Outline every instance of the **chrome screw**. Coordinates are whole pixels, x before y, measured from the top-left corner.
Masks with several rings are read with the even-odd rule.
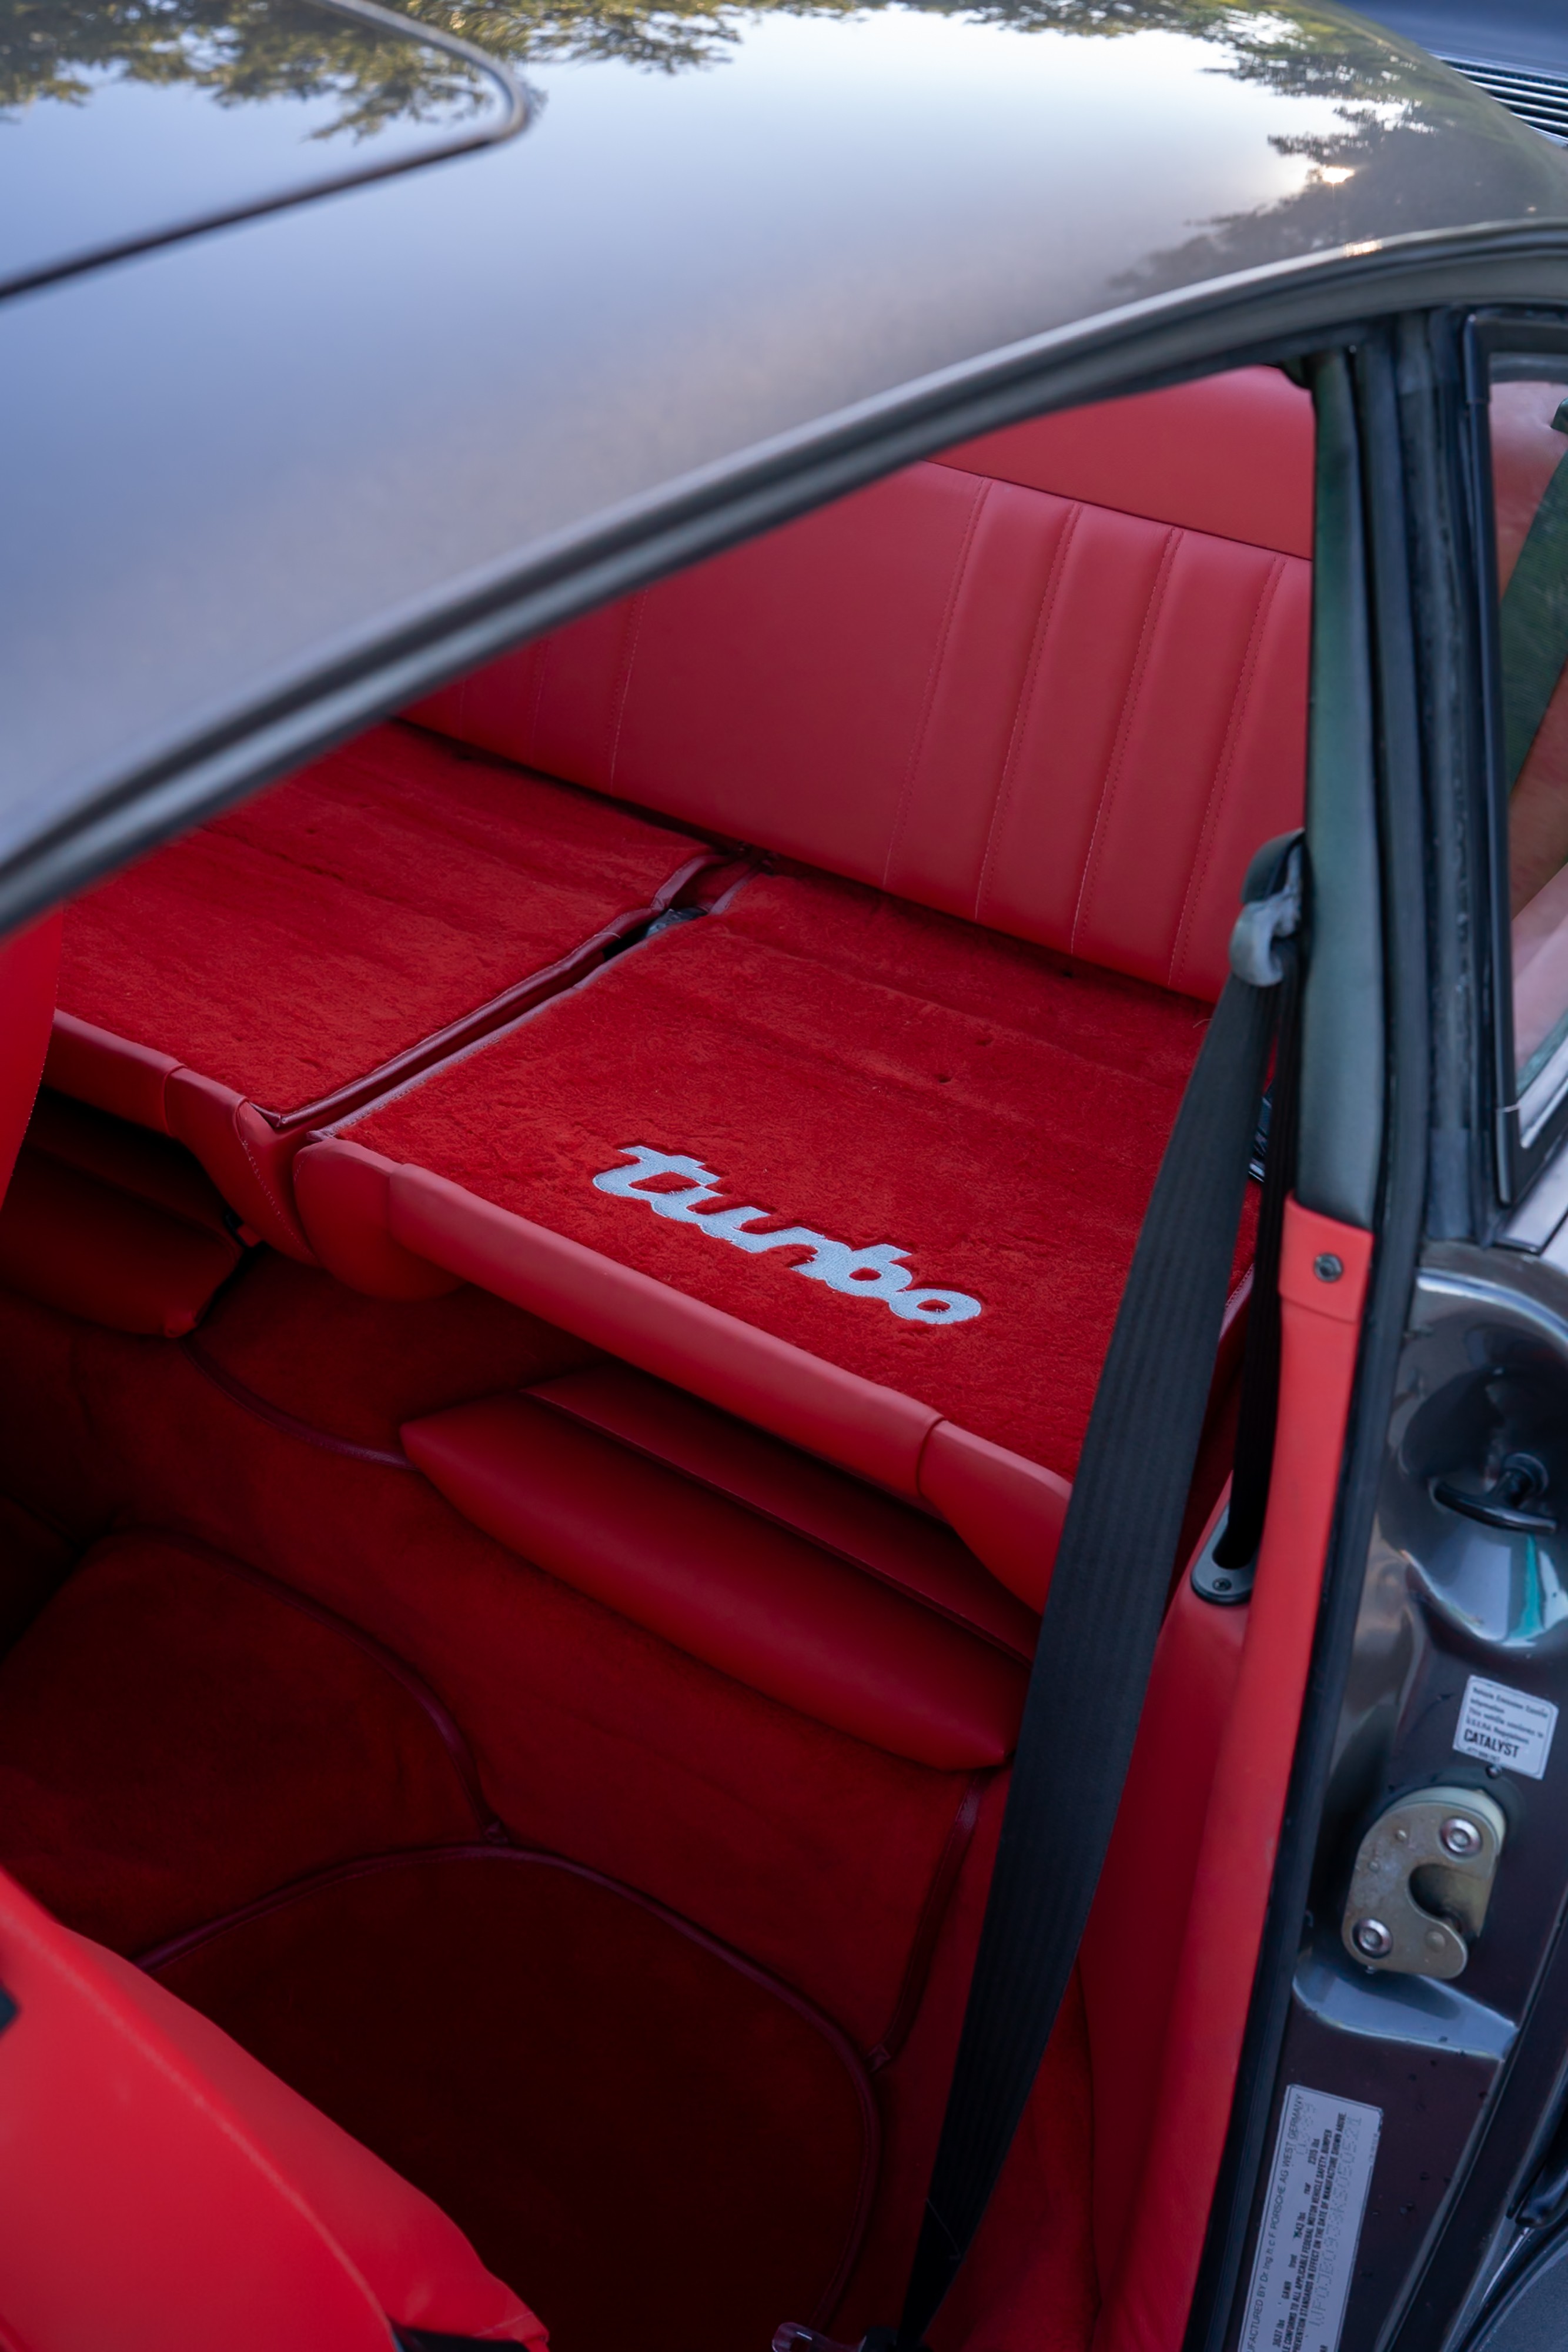
[[[1314,1259],[1313,1271],[1316,1278],[1324,1283],[1335,1283],[1342,1277],[1343,1271],[1343,1260],[1335,1254],[1326,1251]]]
[[[1439,1833],[1440,1843],[1448,1853],[1458,1858],[1470,1858],[1480,1853],[1483,1842],[1481,1832],[1473,1822],[1463,1816],[1452,1816],[1441,1824]]]
[[[1385,1958],[1392,1950],[1393,1937],[1385,1924],[1375,1918],[1367,1917],[1357,1922],[1352,1932],[1352,1939],[1357,1950],[1367,1958]]]

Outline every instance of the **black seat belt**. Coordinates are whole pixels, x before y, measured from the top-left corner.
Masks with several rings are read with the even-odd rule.
[[[1271,842],[1252,861],[1231,946],[1231,970],[1184,1097],[1139,1238],[1105,1360],[1051,1580],[940,2140],[901,2322],[866,2336],[866,2352],[916,2352],[967,2252],[1021,2118],[1070,1979],[1110,1841],[1134,1741],[1198,1450],[1280,998],[1301,921],[1304,848],[1298,834]],[[813,2352],[828,2341],[789,2323],[773,2338],[777,2352]],[[1282,1160],[1277,1127],[1270,1159]],[[1291,1073],[1275,1093],[1289,1099]]]

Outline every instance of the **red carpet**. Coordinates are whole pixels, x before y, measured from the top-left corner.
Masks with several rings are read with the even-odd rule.
[[[0,1862],[68,1926],[130,1955],[305,1872],[366,1852],[474,1836],[483,1825],[453,1759],[416,1694],[376,1652],[277,1588],[204,1549],[153,1534],[112,1538],[65,1584],[0,1666]]]
[[[380,729],[78,899],[67,912],[58,999],[62,1010],[176,1059],[277,1111],[306,1104],[358,1077],[575,948],[617,914],[643,906],[701,844],[626,810],[392,724]]]
[[[154,1968],[159,1977],[443,2205],[500,2277],[523,2281],[557,2351],[762,2352],[779,2319],[828,2315],[856,2248],[875,2170],[876,2120],[865,2075],[842,2037],[783,1989],[674,1918],[591,1874],[538,1857],[480,1849],[413,1858],[326,1878]]]
[[[776,877],[747,886],[727,914],[684,925],[633,950],[513,1033],[348,1127],[353,1140],[434,1171],[857,1372],[910,1393],[970,1429],[1071,1475],[1146,1198],[1208,1014],[1201,1004],[836,882]],[[804,1248],[752,1255],[593,1185],[635,1143],[700,1160],[722,1186],[704,1211],[747,1203],[857,1248],[889,1243],[906,1252],[913,1282],[978,1299],[973,1318],[930,1328],[790,1270]]]

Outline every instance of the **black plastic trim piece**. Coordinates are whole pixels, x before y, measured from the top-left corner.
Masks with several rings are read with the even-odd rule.
[[[1350,363],[1340,352],[1325,357],[1314,371],[1317,457],[1307,805],[1312,942],[1302,1000],[1298,1197],[1304,1206],[1363,1229],[1372,1224],[1382,1144],[1384,1024],[1372,679],[1370,663],[1366,551],[1363,543],[1358,441]]]
[[[1478,1239],[1493,1221],[1490,1111],[1480,1061],[1491,1018],[1490,812],[1475,595],[1475,529],[1467,456],[1461,314],[1446,312],[1400,321],[1396,361],[1406,446],[1406,482],[1421,677],[1421,718],[1430,820],[1427,860],[1432,1034],[1427,1237]]]

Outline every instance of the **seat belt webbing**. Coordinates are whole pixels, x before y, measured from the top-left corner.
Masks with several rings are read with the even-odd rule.
[[[1138,1726],[1198,1448],[1284,968],[1277,943],[1297,929],[1301,902],[1300,835],[1270,844],[1253,862],[1227,982],[1178,1113],[1133,1261],[1092,1411],[1050,1588],[940,2141],[900,2326],[868,2336],[867,2346],[919,2347],[970,2245],[1026,2105],[1074,1964],[1111,1836]]]

